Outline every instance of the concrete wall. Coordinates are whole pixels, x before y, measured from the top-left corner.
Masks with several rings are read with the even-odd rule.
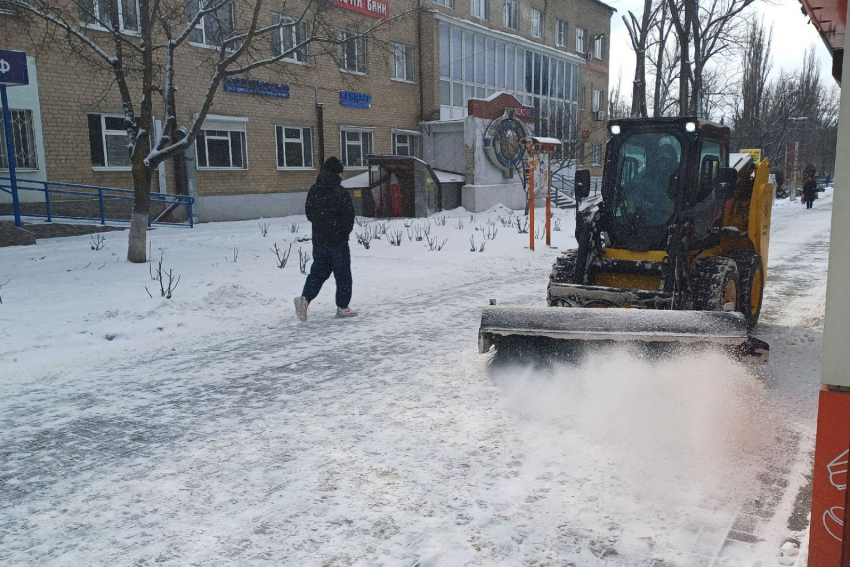
[[[833,206],[825,315],[821,378],[823,384],[850,387],[850,319],[850,294],[847,287],[850,282],[850,215],[850,161],[843,159],[837,159],[835,172]],[[836,156],[850,156],[850,89],[843,89],[841,93],[840,114],[845,118],[839,122]],[[850,77],[850,57],[843,57],[843,77]],[[844,40],[850,47],[850,41]]]
[[[432,168],[462,174],[466,172],[466,167],[464,151],[464,120],[451,122],[429,123],[423,124],[423,158]]]
[[[301,193],[278,193],[211,196],[199,196],[196,202],[196,207],[197,222],[212,222],[246,220],[262,218],[269,218],[303,214],[307,192]]]

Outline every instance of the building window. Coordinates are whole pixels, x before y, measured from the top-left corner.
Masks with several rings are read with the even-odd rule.
[[[309,127],[276,126],[277,162],[278,169],[313,169],[312,131]]]
[[[596,166],[601,165],[602,148],[601,144],[592,144],[591,161],[591,165]]]
[[[302,20],[298,21],[291,18],[281,18],[279,22],[280,26],[278,33],[272,34],[273,48],[273,56],[277,57],[285,53],[287,54],[281,60],[296,63],[306,64],[308,60],[307,57],[307,46],[305,45],[297,49],[295,48],[306,41],[306,22]]]
[[[18,110],[10,109],[11,125],[16,170],[38,170],[38,162],[33,123],[33,112],[29,110]],[[5,140],[5,129],[2,120],[0,120],[0,170],[9,170],[9,163]]]
[[[395,155],[419,157],[419,141],[420,135],[417,133],[403,132],[394,132],[392,136],[393,146],[393,154]]]
[[[413,46],[397,43],[391,43],[391,58],[390,63],[391,79],[414,82],[414,50]]]
[[[226,169],[239,170],[248,169],[246,138],[246,119],[218,118],[214,117],[205,121],[203,127],[196,139],[197,169]]]
[[[365,38],[356,33],[347,31],[340,34],[340,70],[353,73],[366,74],[367,70],[366,61]]]
[[[577,52],[581,53],[585,53],[585,40],[586,30],[585,30],[576,26],[575,31],[575,48]]]
[[[489,19],[489,0],[471,0],[471,15],[485,20]]]
[[[434,2],[440,5],[453,9],[454,7],[454,0],[434,0]]]
[[[123,115],[88,114],[89,135],[91,155],[91,164],[94,169],[130,170],[132,165],[131,158],[129,152],[128,137]]]
[[[233,33],[234,25],[233,4],[229,2],[222,5],[213,12],[202,16],[194,30],[190,33],[189,38],[190,43],[207,46],[221,46],[228,37]],[[188,20],[192,21],[201,9],[214,0],[187,0],[187,10]]]
[[[517,0],[504,0],[504,26],[510,29],[518,30],[518,24],[519,6]]]
[[[81,22],[84,26],[97,28],[112,29],[113,25],[109,13],[110,4],[112,0],[77,0]],[[140,29],[139,22],[139,11],[138,0],[120,0],[117,5],[119,18],[118,27],[121,31],[138,33]],[[4,4],[0,1],[0,7]]]
[[[373,131],[369,129],[341,128],[340,133],[341,151],[343,166],[351,168],[366,168],[368,165],[367,156],[371,153],[373,145]]]
[[[567,43],[568,31],[568,26],[567,22],[562,20],[558,20],[557,25],[557,30],[556,45],[560,47],[566,47]]]
[[[599,112],[602,108],[602,91],[597,89],[593,89],[592,94],[592,112]]]
[[[531,33],[533,37],[542,39],[544,36],[545,24],[545,20],[544,13],[533,8],[532,7],[531,16]]]
[[[594,40],[594,57],[599,60],[604,60],[604,36],[599,34]]]
[[[577,143],[576,155],[576,159],[577,163],[581,164],[585,164],[585,142],[581,141]]]

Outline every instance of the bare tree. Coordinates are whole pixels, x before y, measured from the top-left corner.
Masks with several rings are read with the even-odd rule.
[[[288,19],[281,18],[286,9],[286,2],[266,0],[138,0],[132,30],[127,29],[124,0],[7,0],[6,4],[17,15],[24,32],[45,47],[62,35],[74,55],[110,71],[121,100],[132,168],[134,198],[127,257],[130,262],[146,262],[146,231],[150,206],[150,192],[153,172],[160,164],[181,154],[191,147],[200,132],[217,92],[227,77],[249,76],[252,71],[275,64],[312,44],[323,46],[328,54],[335,54],[339,44],[368,38],[379,28],[410,13],[404,12],[340,39],[324,16],[328,4],[319,0],[309,0]],[[210,48],[205,67],[210,72],[206,92],[186,131],[178,135],[177,86],[175,78],[175,62],[188,42],[195,41],[202,27]],[[309,20],[310,29],[285,47],[274,39]],[[153,130],[154,101],[161,97],[165,120],[161,135],[157,136]],[[79,26],[80,20],[107,32],[93,34],[88,26]],[[241,27],[234,25],[233,9],[243,16],[236,21],[245,22]],[[278,15],[268,21],[268,13]]]
[[[706,0],[702,3],[697,0],[667,0],[670,17],[677,35],[680,53],[679,90],[679,110],[681,115],[692,114],[702,118],[705,114],[705,105],[704,78],[710,62],[721,55],[726,55],[742,38],[741,28],[745,22],[744,11],[753,4],[756,0]]]
[[[639,21],[632,11],[622,17],[630,38],[631,43],[636,59],[635,75],[633,83],[631,115],[635,117],[648,117],[647,100],[647,91],[646,68],[648,40],[663,1],[653,6],[653,0],[644,0],[643,12]]]

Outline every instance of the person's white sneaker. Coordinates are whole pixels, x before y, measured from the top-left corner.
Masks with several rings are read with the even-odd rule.
[[[349,308],[344,309],[338,308],[336,314],[336,318],[346,318],[355,317],[359,314],[357,312],[352,310]]]
[[[300,321],[305,322],[307,321],[307,313],[308,303],[306,299],[302,296],[294,298],[294,302],[297,316]]]

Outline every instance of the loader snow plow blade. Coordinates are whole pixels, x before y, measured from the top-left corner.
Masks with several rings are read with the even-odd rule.
[[[494,346],[498,349],[503,346],[529,344],[531,348],[539,348],[543,345],[555,346],[562,341],[576,343],[589,342],[640,343],[659,345],[710,345],[727,351],[743,362],[759,364],[767,363],[769,348],[768,344],[748,335],[746,321],[742,314],[731,312],[683,311],[615,308],[610,309],[557,307],[533,308],[502,306],[492,306],[484,308],[479,334],[479,352],[486,353]]]

